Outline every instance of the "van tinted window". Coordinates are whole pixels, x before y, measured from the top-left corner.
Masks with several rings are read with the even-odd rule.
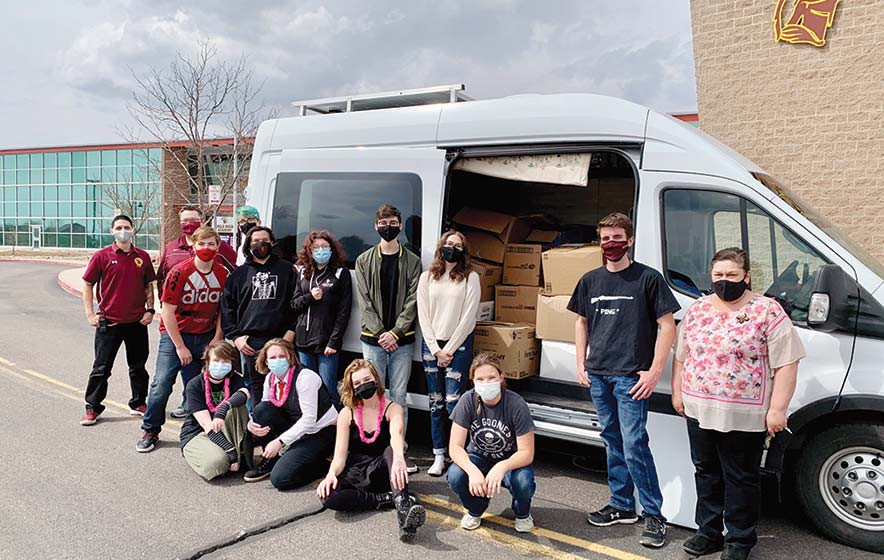
[[[420,245],[421,180],[418,175],[410,173],[279,173],[277,179],[272,214],[272,228],[279,242],[278,249],[280,256],[294,261],[309,231],[325,229],[331,232],[341,243],[347,253],[347,265],[352,268],[358,255],[378,243],[379,238],[374,228],[376,210],[382,204],[387,203],[397,207],[402,212],[403,232],[398,239],[405,247],[419,255]]]
[[[806,322],[815,271],[829,262],[809,245],[753,203],[735,195],[703,190],[671,189],[663,193],[666,277],[675,289],[696,297],[711,292],[710,261],[716,251],[728,247],[741,247],[749,253],[753,290],[778,299],[796,323]]]

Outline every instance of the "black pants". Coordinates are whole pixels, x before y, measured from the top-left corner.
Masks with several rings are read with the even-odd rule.
[[[695,477],[697,500],[695,520],[698,526],[698,532],[710,538],[720,540],[725,525],[728,530],[725,542],[752,548],[757,542],[756,527],[760,502],[760,463],[766,432],[721,432],[701,428],[696,420],[688,418],[687,422],[692,460],[695,467]]]
[[[145,405],[148,392],[149,378],[145,365],[149,354],[148,327],[136,322],[109,326],[104,334],[96,327],[94,343],[95,358],[87,385],[85,397],[87,410],[92,410],[100,415],[106,408],[101,404],[107,394],[109,377],[120,346],[125,343],[131,391],[131,398],[127,404],[133,409]]]
[[[249,390],[251,403],[254,405],[261,402],[265,375],[257,371],[256,362],[258,354],[263,347],[271,338],[269,337],[261,337],[249,336],[249,346],[255,350],[255,356],[248,356],[242,353],[243,377]]]
[[[281,456],[272,469],[270,477],[271,483],[279,490],[286,490],[301,487],[324,475],[329,468],[328,456],[333,452],[336,432],[336,428],[333,424],[316,433],[307,435],[291,444],[286,452]],[[250,434],[256,444],[264,445],[277,438],[296,422],[284,409],[277,407],[268,401],[262,401],[253,410],[253,421],[261,426],[270,426],[270,432],[261,439]]]
[[[393,461],[393,448],[389,446],[384,451],[383,458],[386,465],[386,471],[379,469],[374,471],[371,482],[365,490],[357,488],[346,479],[346,467],[338,477],[338,484],[322,502],[325,507],[331,510],[342,511],[364,511],[376,507],[377,501],[372,497],[373,493],[389,492],[391,488],[390,479]],[[407,486],[401,490],[393,490],[394,496],[407,491]]]

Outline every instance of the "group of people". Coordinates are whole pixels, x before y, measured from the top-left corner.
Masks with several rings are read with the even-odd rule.
[[[427,516],[417,497],[408,490],[409,475],[418,469],[407,457],[407,393],[419,324],[422,361],[427,383],[434,461],[427,474],[446,478],[466,510],[460,522],[463,529],[477,529],[491,498],[504,487],[511,493],[516,532],[532,531],[531,502],[534,495],[534,425],[526,401],[506,387],[506,373],[493,355],[473,353],[473,334],[481,290],[466,236],[452,229],[440,236],[430,268],[422,273],[420,259],[400,244],[401,213],[385,203],[374,216],[379,243],[355,259],[355,289],[361,321],[362,357],[350,362],[339,381],[339,358],[354,293],[343,247],[329,231],[309,231],[294,264],[274,255],[275,236],[251,206],[237,209],[242,258],[207,225],[199,208],[185,207],[179,212],[182,236],[165,247],[156,274],[148,254],[133,245],[133,223],[126,215],[113,218],[114,244],[94,254],[84,274],[83,298],[89,323],[95,327],[95,359],[86,392],[86,412],[80,424],[95,425],[102,412],[113,360],[125,343],[132,391],[131,414],[144,415],[138,452],[149,452],[156,446],[178,372],[186,389],[172,416],[185,418],[179,439],[185,463],[206,480],[241,470],[246,483],[267,479],[282,491],[322,478],[316,493],[329,510],[395,509],[401,540],[410,541]],[[683,547],[696,555],[722,550],[724,560],[746,558],[756,541],[760,457],[766,438],[784,429],[803,347],[787,314],[775,300],[750,291],[749,257],[738,247],[717,252],[711,262],[712,293],[693,302],[677,331],[673,315],[680,307],[660,272],[630,259],[634,227],[627,216],[615,213],[604,218],[596,228],[606,265],[583,275],[567,307],[576,314],[576,380],[588,389],[601,423],[608,461],[609,504],[586,517],[595,527],[637,522],[635,491],[646,521],[640,544],[658,548],[667,542],[662,496],[647,433],[648,404],[674,344],[672,405],[685,418],[696,472],[698,531]],[[154,317],[154,280],[161,305],[160,338],[155,376],[147,387],[148,327]],[[94,311],[93,291],[98,284],[98,312]]]

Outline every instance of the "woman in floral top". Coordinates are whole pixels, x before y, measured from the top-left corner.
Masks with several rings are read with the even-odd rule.
[[[700,298],[688,309],[680,326],[673,371],[672,400],[675,411],[686,417],[698,498],[696,509],[697,534],[683,545],[690,554],[703,555],[723,549],[721,558],[725,560],[746,559],[757,540],[755,528],[760,498],[759,490],[760,464],[766,434],[773,436],[786,428],[786,412],[795,389],[798,363],[806,354],[789,316],[775,300],[750,291],[749,261],[746,252],[736,247],[718,251],[712,259],[713,294]],[[726,525],[727,537],[721,536]]]

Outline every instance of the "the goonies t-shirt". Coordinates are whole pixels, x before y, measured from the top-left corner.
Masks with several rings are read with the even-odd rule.
[[[517,451],[516,438],[534,431],[535,427],[528,406],[522,397],[509,390],[504,391],[501,399],[494,407],[482,403],[481,414],[477,413],[478,398],[472,388],[462,396],[451,415],[451,420],[468,431],[467,451],[493,462],[507,459]]]

